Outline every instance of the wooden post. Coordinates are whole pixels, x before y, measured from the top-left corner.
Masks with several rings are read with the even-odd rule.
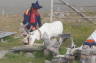
[[[51,0],[51,10],[50,21],[51,23],[53,20],[53,0]]]
[[[89,49],[85,49],[81,50],[81,63],[96,63],[96,49],[92,48],[87,48]]]

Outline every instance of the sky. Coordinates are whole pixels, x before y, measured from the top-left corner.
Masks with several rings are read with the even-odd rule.
[[[30,8],[32,2],[35,2],[37,0],[0,0],[0,13],[2,13],[3,9],[5,13],[22,13],[25,9]],[[76,6],[81,5],[85,5],[85,6],[89,5],[93,5],[94,6],[95,5],[96,7],[96,0],[64,0],[71,4]],[[40,10],[43,12],[50,11],[50,1],[52,0],[39,0],[40,4],[44,7]],[[54,2],[58,2],[60,0],[54,0]]]

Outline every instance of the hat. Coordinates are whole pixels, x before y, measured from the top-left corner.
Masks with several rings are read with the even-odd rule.
[[[38,0],[35,2],[37,3],[32,3],[32,6],[30,7],[34,8],[39,9],[43,7],[39,5]]]

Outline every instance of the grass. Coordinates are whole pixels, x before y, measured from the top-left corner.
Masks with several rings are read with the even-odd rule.
[[[82,44],[92,32],[96,29],[96,25],[94,25],[90,23],[84,21],[80,22],[64,21],[63,19],[64,27],[64,33],[70,33],[72,36],[76,45],[78,46],[82,45]],[[46,59],[51,60],[52,56],[51,53],[49,56],[45,56],[43,55],[43,51],[37,51],[32,53],[35,55],[35,58],[30,57],[26,57],[24,53],[12,54],[7,54],[5,58],[1,59],[0,58],[0,63],[44,63],[45,58]],[[21,21],[21,17],[18,17],[18,19],[15,15],[15,17],[10,16],[12,17],[7,17],[3,18],[5,17],[0,17],[0,19],[3,21],[0,21],[0,29],[4,31],[9,31],[18,32],[18,35],[20,36],[19,33],[19,31],[18,31],[20,26],[19,24],[22,20]],[[23,45],[22,43],[22,39],[20,38],[15,38],[12,36],[10,37],[6,37],[5,39],[7,40],[6,43],[0,43],[0,50],[10,49],[11,48],[15,46]],[[70,45],[71,41],[71,40],[69,39],[67,40],[62,44],[60,48],[60,52],[61,54],[65,54],[66,52],[66,47],[67,47]],[[79,61],[74,61],[74,63],[79,63]],[[39,42],[39,41],[36,42],[41,43],[42,41]],[[5,22],[7,23],[4,23]]]
[[[11,53],[7,54],[5,58],[1,59],[0,58],[0,63],[44,63],[44,60],[48,59],[46,60],[51,60],[52,56],[51,55],[47,56],[44,56],[43,51],[36,51],[32,53],[35,57],[28,57],[24,54],[26,53],[17,53],[15,54]]]
[[[22,45],[22,42],[20,38],[15,38],[11,36],[10,37],[6,37],[5,40],[7,41],[0,43],[0,50],[10,49],[11,48],[17,46]]]
[[[77,46],[80,46],[88,37],[96,28],[96,26],[91,24],[87,22],[82,22],[80,23],[76,22],[78,23],[74,22],[76,23],[69,22],[71,23],[66,23],[68,24],[64,23],[64,32],[66,33],[70,33],[71,34],[73,38],[75,43],[76,43]]]
[[[64,33],[71,33],[73,38],[74,38],[74,41],[77,46],[83,45],[82,44],[87,38],[95,29],[95,26],[89,23],[79,23],[65,22],[64,25]],[[46,59],[51,60],[52,56],[50,53],[50,56],[45,56],[47,57],[44,56],[43,51],[38,51],[33,53],[35,56],[35,58],[29,58],[24,56],[24,54],[10,54],[6,55],[6,57],[4,59],[0,60],[0,63],[29,63],[27,62],[32,63],[44,63],[45,58]],[[20,42],[22,40],[18,39],[17,39],[10,37],[5,38],[9,40],[8,41],[7,43],[2,43],[1,42],[0,47],[9,47],[9,48],[14,46],[21,45],[23,44]],[[60,52],[61,54],[65,54],[66,52],[66,47],[68,47],[70,45],[71,41],[70,39],[69,39],[65,41],[60,48]],[[79,63],[79,61],[74,61],[74,63]]]
[[[43,63],[44,57],[39,57],[33,58],[31,57],[27,57],[23,54],[8,54],[7,53],[6,58],[0,60],[0,63],[39,63]],[[38,61],[39,61],[40,62],[38,62]]]

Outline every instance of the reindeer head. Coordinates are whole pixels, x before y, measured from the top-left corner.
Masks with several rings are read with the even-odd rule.
[[[40,38],[39,34],[37,30],[34,31],[29,33],[24,39],[24,43],[28,45],[33,45],[35,41],[36,40],[40,40]]]

